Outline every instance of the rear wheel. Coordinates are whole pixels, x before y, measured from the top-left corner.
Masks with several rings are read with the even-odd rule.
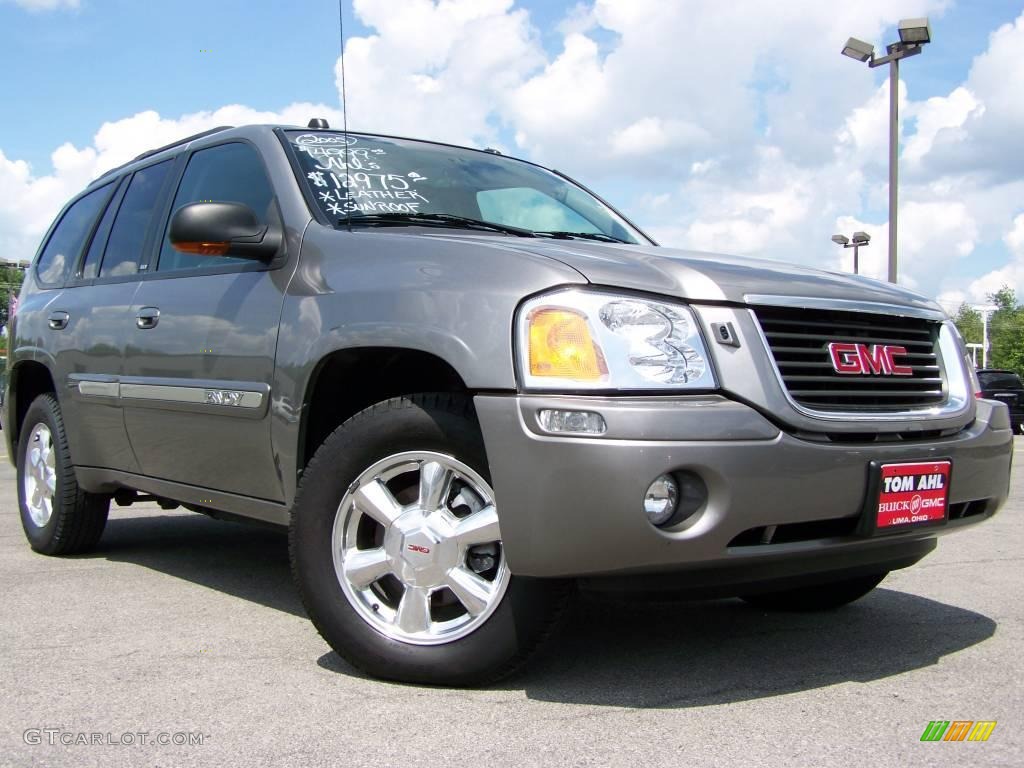
[[[887,576],[886,572],[851,579],[796,588],[787,590],[742,596],[743,600],[756,607],[768,610],[803,612],[810,612],[834,609],[853,602],[869,593]]]
[[[513,672],[544,640],[564,604],[567,591],[563,584],[512,577],[502,544],[498,512],[488,476],[483,444],[469,399],[450,395],[418,395],[379,403],[349,420],[326,439],[305,471],[291,521],[290,539],[293,573],[309,616],[327,643],[352,664],[378,677],[430,684],[475,685],[490,682]]]
[[[95,547],[105,527],[109,508],[109,497],[87,493],[79,487],[75,475],[59,406],[53,395],[45,394],[36,398],[29,407],[20,431],[17,467],[19,504],[23,529],[32,548],[38,552],[50,555],[67,555],[87,552]]]

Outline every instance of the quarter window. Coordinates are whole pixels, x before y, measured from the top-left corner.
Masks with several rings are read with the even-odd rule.
[[[133,176],[115,219],[107,244],[100,272],[100,277],[114,277],[134,274],[138,272],[143,255],[147,232],[165,180],[172,166],[173,160],[168,160],[136,172]]]
[[[37,264],[37,273],[41,283],[49,285],[63,284],[84,246],[85,241],[110,192],[110,184],[84,195],[66,211],[46,245]]]
[[[250,145],[242,143],[229,143],[198,151],[190,159],[171,208],[172,214],[186,204],[198,202],[228,202],[241,203],[251,208],[262,223],[266,224],[272,213],[274,202],[273,189],[257,151]],[[169,241],[169,226],[162,245],[157,269],[162,272],[169,271],[191,270],[228,265],[234,263],[250,263],[247,259],[233,257],[196,255],[178,252]]]
[[[82,266],[80,278],[84,280],[91,280],[97,277],[104,248],[110,233],[114,218],[117,212],[117,206],[113,198],[105,211],[96,230]],[[114,198],[116,199],[116,192]]]

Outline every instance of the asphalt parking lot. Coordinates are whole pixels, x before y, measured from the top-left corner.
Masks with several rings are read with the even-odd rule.
[[[1024,556],[1024,480],[1018,468],[1010,502],[992,522],[941,541],[938,551],[914,568],[893,574],[870,597],[837,613],[805,616],[763,614],[737,601],[635,605],[579,600],[562,634],[526,673],[495,688],[473,691],[420,688],[368,680],[331,653],[304,616],[289,577],[285,536],[276,531],[211,520],[199,515],[144,506],[114,510],[97,554],[62,561],[33,554],[24,541],[18,518],[13,470],[4,457],[0,478],[0,765],[266,765],[397,766],[446,765],[482,768],[516,765],[742,766],[1021,765],[1024,758]],[[998,720],[988,742],[919,742],[930,720]]]

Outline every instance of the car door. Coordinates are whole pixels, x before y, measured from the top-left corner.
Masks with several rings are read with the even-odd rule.
[[[123,368],[123,350],[129,338],[130,306],[139,287],[138,268],[143,261],[153,213],[159,207],[174,161],[168,160],[137,170],[130,178],[102,186],[87,194],[65,216],[50,241],[58,240],[66,219],[75,214],[75,208],[93,198],[104,200],[95,215],[103,214],[88,230],[87,249],[80,260],[69,254],[65,287],[47,306],[47,345],[53,353],[55,379],[75,464],[134,472],[140,471],[126,434],[118,387]],[[40,262],[44,279],[49,268],[45,251]]]
[[[277,262],[267,263],[234,257],[200,255],[178,252],[170,243],[165,222],[158,258],[137,292],[132,306],[133,328],[126,351],[121,396],[130,443],[145,475],[200,487],[274,501],[283,501],[282,482],[273,458],[269,420],[272,379],[280,313],[288,276]],[[248,204],[262,221],[281,220],[273,190],[257,148],[247,142],[233,141],[196,150],[189,155],[168,215],[189,203],[205,201],[234,202]]]

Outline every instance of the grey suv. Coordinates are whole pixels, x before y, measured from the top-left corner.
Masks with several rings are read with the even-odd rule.
[[[111,505],[147,499],[220,517],[256,519],[288,527],[294,578],[315,627],[340,655],[376,676],[429,683],[480,684],[515,670],[548,634],[573,589],[740,596],[763,609],[813,610],[837,607],[870,592],[889,571],[913,564],[935,548],[936,538],[993,516],[1007,495],[1013,441],[1006,406],[975,397],[961,339],[937,305],[893,285],[787,265],[662,249],[600,198],[560,173],[496,153],[393,137],[333,131],[315,120],[305,129],[259,126],[215,130],[145,154],[96,180],[58,215],[29,271],[12,329],[3,429],[16,465],[21,519],[31,547],[48,555],[83,553],[97,546]]]

